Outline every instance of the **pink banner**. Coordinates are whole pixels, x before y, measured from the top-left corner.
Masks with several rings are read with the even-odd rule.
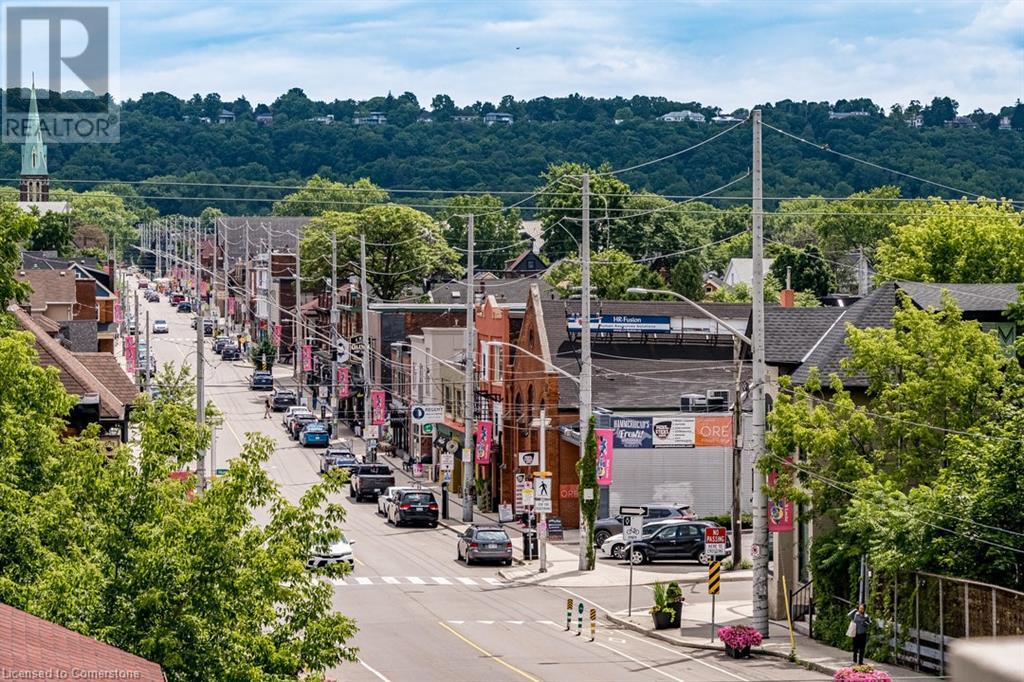
[[[769,532],[792,532],[794,529],[794,502],[784,499],[776,500],[768,499],[768,528]],[[774,486],[778,475],[776,472],[770,472],[768,476],[768,486]],[[788,457],[786,462],[792,462]]]
[[[313,364],[312,347],[308,344],[304,344],[302,347],[302,365],[303,371],[308,372],[313,371]]]
[[[118,325],[123,321],[121,304],[119,300],[115,300],[114,305],[114,323]]]
[[[127,370],[128,374],[134,374],[136,370],[137,356],[135,341],[135,336],[126,336],[124,340],[124,352]]]
[[[206,298],[208,292],[209,284],[204,280],[200,280],[200,295],[202,298]]]
[[[597,480],[597,484],[601,486],[606,486],[612,484],[613,454],[613,449],[614,429],[595,429],[595,435],[597,446],[596,460]]]
[[[375,390],[370,393],[372,416],[372,423],[375,425],[382,425],[386,423],[386,395],[384,390]]]
[[[227,302],[228,316],[234,316],[236,311],[236,300],[234,296],[228,297]]]
[[[485,465],[490,463],[490,456],[492,444],[493,432],[493,423],[490,421],[479,421],[476,425],[474,437],[475,439],[475,463]]]
[[[282,328],[280,324],[274,324],[272,330],[272,342],[275,347],[279,348],[281,344]]]
[[[336,380],[337,386],[337,393],[338,397],[343,399],[350,397],[349,376],[349,368],[345,367],[338,367]]]

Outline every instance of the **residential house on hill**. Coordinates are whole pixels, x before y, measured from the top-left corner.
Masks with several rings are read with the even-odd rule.
[[[701,113],[687,110],[666,113],[658,118],[660,121],[669,122],[690,122],[700,124],[705,123],[705,116]]]

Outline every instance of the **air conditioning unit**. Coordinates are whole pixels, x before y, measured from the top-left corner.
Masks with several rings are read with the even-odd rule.
[[[731,403],[731,395],[729,389],[712,389],[707,391],[708,412],[719,412],[728,410]]]
[[[680,397],[680,412],[687,412],[698,413],[707,411],[707,399],[706,395],[700,394],[682,394]]]

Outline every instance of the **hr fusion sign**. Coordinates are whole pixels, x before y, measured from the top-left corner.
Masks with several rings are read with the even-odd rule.
[[[592,315],[590,325],[592,331],[609,332],[671,332],[671,318],[667,316],[621,315]],[[568,331],[577,332],[582,330],[581,315],[570,315],[567,319]]]

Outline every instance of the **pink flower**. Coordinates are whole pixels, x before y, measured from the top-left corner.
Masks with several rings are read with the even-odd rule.
[[[748,647],[761,646],[763,639],[761,633],[752,627],[740,625],[739,626],[725,627],[720,628],[718,632],[719,639],[729,646],[735,649],[742,649]]]
[[[874,670],[871,666],[863,665],[858,665],[853,667],[842,668],[836,671],[833,678],[834,682],[893,682],[890,676],[887,672]]]

